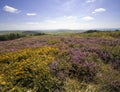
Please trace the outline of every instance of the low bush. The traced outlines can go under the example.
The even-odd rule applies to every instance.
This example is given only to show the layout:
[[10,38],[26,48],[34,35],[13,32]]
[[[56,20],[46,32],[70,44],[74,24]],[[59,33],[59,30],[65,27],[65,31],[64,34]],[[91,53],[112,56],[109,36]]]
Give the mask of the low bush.
[[49,67],[48,67],[50,63],[52,63],[54,61],[55,57],[54,55],[58,52],[58,50],[57,48],[45,47],[40,47],[42,48],[37,48],[21,50],[16,52],[7,53],[3,55],[0,56],[0,64],[1,62],[0,69],[0,86],[1,84],[0,91],[3,92],[7,92],[13,90],[12,92],[14,92],[16,89],[19,92],[19,88],[23,88],[20,90],[24,90],[25,91],[29,89],[32,89],[32,91],[37,92],[50,92],[52,89],[55,83],[55,78],[52,74]]
[[0,41],[12,40],[26,36],[20,33],[9,33],[11,34],[0,35]]

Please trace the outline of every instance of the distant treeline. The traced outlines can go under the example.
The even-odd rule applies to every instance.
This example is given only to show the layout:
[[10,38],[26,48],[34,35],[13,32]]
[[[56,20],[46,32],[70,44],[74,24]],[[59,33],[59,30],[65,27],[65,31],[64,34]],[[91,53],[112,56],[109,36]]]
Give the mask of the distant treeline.
[[26,36],[20,33],[11,33],[9,34],[0,35],[0,41],[12,40],[15,39],[20,38]]
[[42,32],[30,31],[25,31],[21,33],[28,36],[34,36],[45,35],[47,33]]
[[120,30],[112,30],[114,31],[110,30],[111,31],[107,30],[109,31],[105,30],[89,30],[85,32],[84,32],[81,34],[79,35],[86,37],[109,37],[116,38],[120,39]]
[[99,30],[88,30],[83,33],[88,33],[99,32]]
[[[88,30],[83,33],[88,33],[101,32],[111,32],[108,30],[105,31],[106,30],[102,31],[104,30]],[[113,31],[112,32],[115,31],[120,31],[120,30],[116,29],[117,30],[111,30]]]
[[45,35],[45,33],[39,32],[30,32],[26,31],[24,32],[16,33],[12,33],[0,35],[0,41],[4,41],[17,39],[23,37],[30,36],[34,36]]

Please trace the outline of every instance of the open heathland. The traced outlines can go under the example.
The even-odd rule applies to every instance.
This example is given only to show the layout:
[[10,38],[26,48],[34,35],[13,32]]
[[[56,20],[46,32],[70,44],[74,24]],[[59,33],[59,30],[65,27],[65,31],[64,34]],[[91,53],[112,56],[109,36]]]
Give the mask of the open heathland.
[[89,32],[79,33],[70,33],[42,34],[17,37],[17,39],[9,39],[5,41],[0,41],[0,92],[120,92],[120,31],[107,31],[103,32],[99,31],[87,31]]

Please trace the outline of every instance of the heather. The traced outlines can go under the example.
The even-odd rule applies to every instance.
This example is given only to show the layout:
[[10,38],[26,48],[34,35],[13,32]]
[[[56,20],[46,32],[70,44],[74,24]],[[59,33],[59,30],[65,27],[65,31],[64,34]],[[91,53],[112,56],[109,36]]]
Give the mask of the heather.
[[52,34],[36,36],[31,36],[23,37],[18,39],[7,41],[0,41],[0,91],[3,92],[119,92],[120,90],[120,31],[99,32],[95,31],[91,32],[87,31],[89,32],[81,33],[73,33],[59,34],[61,33],[56,34]]

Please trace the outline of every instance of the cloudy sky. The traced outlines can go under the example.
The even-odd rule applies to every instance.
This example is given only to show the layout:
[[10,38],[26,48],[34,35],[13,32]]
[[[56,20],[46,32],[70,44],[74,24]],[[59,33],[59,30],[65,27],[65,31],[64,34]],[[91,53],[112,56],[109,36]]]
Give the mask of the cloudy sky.
[[49,29],[79,29],[106,28],[120,28],[120,0],[0,0],[0,30],[24,30],[29,29],[27,30]]

